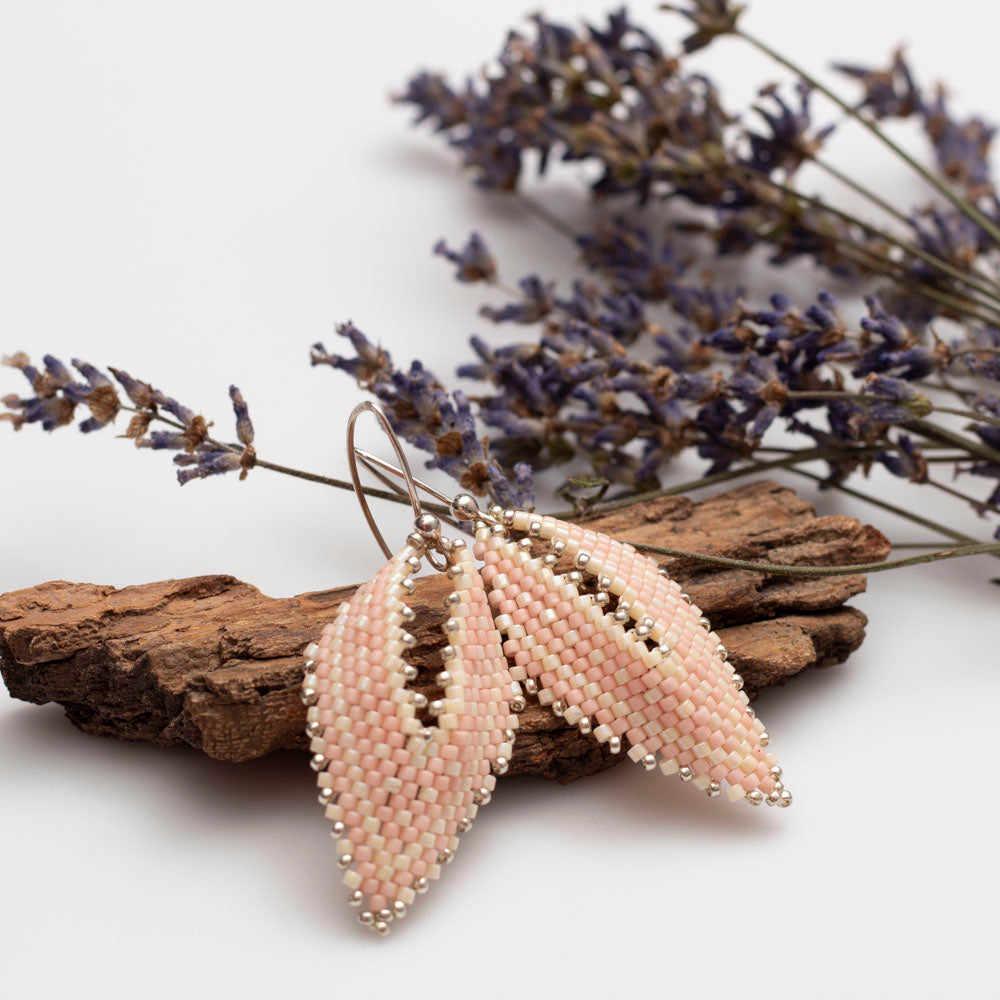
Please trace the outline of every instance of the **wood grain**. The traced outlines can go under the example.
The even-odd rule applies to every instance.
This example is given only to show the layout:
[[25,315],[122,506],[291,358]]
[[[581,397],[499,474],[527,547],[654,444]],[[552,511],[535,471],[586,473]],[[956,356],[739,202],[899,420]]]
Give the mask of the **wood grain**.
[[[172,746],[187,745],[221,760],[239,762],[285,747],[304,747],[304,709],[298,697],[302,650],[354,589],[347,587],[277,600],[230,576],[214,575],[120,588],[56,581],[0,596],[0,671],[12,697],[37,704],[59,702],[72,723],[87,733]],[[714,623],[752,696],[805,670],[842,662],[863,641],[866,617],[844,603],[865,589],[865,577],[783,578],[755,572],[715,569],[685,559],[662,560]],[[842,516],[816,517],[812,506],[790,490],[767,481],[747,484],[696,502],[685,497],[662,498],[587,519],[588,525],[624,540],[660,544],[750,560],[803,564],[850,564],[885,559],[890,545],[877,530]],[[569,782],[619,761],[534,702],[525,710],[511,770]],[[420,671],[416,686],[428,684],[441,665],[444,577],[422,578],[411,603],[417,613],[412,661]]]

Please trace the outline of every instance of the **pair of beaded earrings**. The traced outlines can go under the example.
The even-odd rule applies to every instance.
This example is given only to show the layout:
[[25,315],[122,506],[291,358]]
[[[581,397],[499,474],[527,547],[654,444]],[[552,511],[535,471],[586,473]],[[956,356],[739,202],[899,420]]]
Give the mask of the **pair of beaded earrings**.
[[[782,806],[792,803],[764,727],[751,708],[718,635],[676,582],[634,547],[578,525],[523,511],[480,508],[464,493],[451,500],[414,479],[399,442],[382,410],[368,401],[355,408],[348,422],[348,460],[359,503],[388,563],[340,608],[317,642],[307,646],[303,693],[321,805],[332,825],[351,905],[361,908],[360,921],[383,936],[451,860],[481,806],[489,803],[497,778],[507,770],[526,693],[611,750],[717,796]],[[443,669],[435,679],[441,695],[432,701],[410,687],[418,672],[405,658],[416,642],[407,629],[415,614],[405,603],[424,560],[449,577],[453,588],[445,599]],[[358,459],[402,478],[415,515],[414,529],[399,552],[392,553],[375,523],[359,479]],[[355,423],[363,412],[373,413],[392,442],[399,469],[355,448]],[[417,487],[447,503],[454,520],[472,523],[476,542],[471,553],[464,540],[443,538],[440,519],[421,510]]]

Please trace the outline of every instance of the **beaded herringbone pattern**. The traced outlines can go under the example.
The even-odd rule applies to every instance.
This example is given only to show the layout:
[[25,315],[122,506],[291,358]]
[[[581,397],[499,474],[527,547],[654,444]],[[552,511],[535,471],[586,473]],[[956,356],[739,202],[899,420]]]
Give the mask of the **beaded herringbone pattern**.
[[454,592],[445,634],[447,642],[443,694],[432,722],[422,722],[417,715],[425,700],[406,685],[414,672],[405,662],[405,649],[413,643],[404,626],[411,613],[405,604],[407,577],[419,566],[417,549],[407,546],[354,595],[307,653],[310,661],[305,685],[311,705],[308,716],[321,799],[334,826],[345,884],[352,890],[351,903],[363,908],[362,921],[385,933],[388,919],[401,915],[455,853],[460,832],[467,827],[496,784],[490,763],[511,756],[510,739],[518,721],[509,706],[514,690],[479,572],[466,549],[452,554]]
[[719,639],[677,584],[661,575],[656,564],[629,545],[559,520],[516,512],[508,517],[510,530],[555,543],[564,558],[574,559],[581,573],[597,579],[608,595],[617,599],[617,610],[606,610],[599,597],[582,591],[569,574],[557,575],[551,567],[500,530],[479,529],[475,554],[485,562],[483,573],[500,630],[507,636],[503,651],[513,662],[512,677],[537,685],[539,699],[616,752],[626,744],[630,758],[679,775],[714,795],[725,787],[729,798],[786,805],[792,799],[779,782],[781,772],[774,755],[765,749],[769,738],[750,706]]

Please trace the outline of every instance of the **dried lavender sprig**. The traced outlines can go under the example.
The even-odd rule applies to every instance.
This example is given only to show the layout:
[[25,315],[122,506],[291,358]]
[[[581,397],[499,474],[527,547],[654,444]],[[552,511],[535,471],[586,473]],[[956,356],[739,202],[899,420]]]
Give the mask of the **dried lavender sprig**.
[[999,248],[1000,246],[1000,228],[973,204],[958,195],[891,138],[873,121],[867,118],[817,78],[777,51],[765,41],[750,33],[734,21],[731,33],[740,38],[792,72],[813,89],[823,94],[850,117],[859,123],[880,142],[967,218],[981,228]]
[[[1000,303],[1000,285],[977,277],[954,266],[939,256],[930,253],[913,242],[900,239],[893,234],[831,204],[818,197],[807,195],[797,188],[784,184],[765,174],[755,174],[753,178],[774,189],[849,223],[921,260],[946,275],[976,290],[995,302]],[[911,220],[906,219],[908,226]]]
[[746,570],[777,576],[826,577],[876,573],[946,560],[985,554],[1000,554],[1000,542],[983,542],[946,548],[930,553],[899,559],[838,566],[808,566],[748,561],[712,555],[707,553],[692,553],[686,550],[643,543],[632,543],[641,551],[672,557],[693,558],[702,563],[719,567]]
[[[895,561],[847,566],[792,566],[731,559],[694,551],[644,545],[637,546],[646,551],[671,556],[687,558],[708,564],[768,573],[777,576],[836,576],[864,572],[875,572],[946,559],[1000,551],[1000,543],[978,543]],[[159,421],[182,431],[181,437],[197,428],[202,441],[188,453],[194,455],[199,447],[207,445],[216,450],[209,452],[214,456],[229,454],[236,458],[236,465],[227,465],[219,471],[233,471],[240,466],[237,447],[216,441],[200,431],[204,420],[171,399],[149,390],[150,396],[174,414],[180,416],[180,420],[163,417],[158,408],[144,409],[119,405],[118,409],[125,409],[151,421]],[[245,438],[244,447],[251,448],[253,436],[245,403],[238,389],[232,387],[231,391],[241,438]],[[353,489],[352,484],[257,460],[254,465],[341,488]],[[86,373],[92,387],[109,385],[96,370],[82,362],[76,366]],[[395,502],[408,503],[407,499],[394,492],[365,488],[366,494]],[[66,380],[67,370],[53,358],[48,365],[52,377],[62,380],[62,388],[69,384]],[[126,375],[120,380],[124,386],[143,386]],[[438,505],[424,504],[427,509],[437,509]]]

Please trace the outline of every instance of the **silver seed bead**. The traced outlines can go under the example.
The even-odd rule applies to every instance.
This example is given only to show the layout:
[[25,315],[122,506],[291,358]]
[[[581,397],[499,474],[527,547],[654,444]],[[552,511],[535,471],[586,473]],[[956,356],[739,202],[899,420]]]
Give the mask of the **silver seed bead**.
[[401,634],[400,640],[403,646],[408,649],[413,649],[416,645],[416,638],[411,633],[405,632]]
[[574,570],[567,574],[567,578],[568,582],[574,585],[578,585],[582,583],[583,577],[579,571]]
[[591,560],[591,555],[586,552],[579,552],[576,557],[575,564],[579,569],[583,569],[588,565]]
[[338,839],[342,837],[346,829],[344,822],[339,820],[332,824],[330,835],[332,839]]
[[450,864],[454,857],[454,852],[450,849],[446,848],[438,852],[438,863],[443,865]]
[[606,576],[601,576],[597,582],[598,591],[609,591],[612,583],[611,579]]
[[445,621],[444,626],[445,631],[449,633],[454,633],[460,630],[461,622],[455,618],[450,618]]
[[735,672],[732,676],[732,681],[737,690],[742,690],[744,686],[744,680],[741,674]]
[[414,594],[416,587],[415,581],[408,577],[402,581],[402,585],[408,596],[412,596]]
[[478,517],[481,513],[475,500],[470,494],[464,493],[460,493],[453,498],[450,505],[451,512],[459,519],[464,520],[472,520]]
[[704,616],[699,618],[699,625],[707,630],[711,630],[711,624],[708,618]]
[[636,627],[635,632],[638,639],[648,639],[652,630],[650,626],[643,624]]
[[453,681],[452,675],[448,670],[443,670],[437,674],[435,680],[438,686],[443,688],[449,686]]
[[760,806],[764,801],[764,794],[758,789],[754,789],[746,795],[746,800],[753,806]]
[[592,724],[589,716],[583,716],[578,723],[578,727],[581,734],[588,735],[592,733]]
[[441,531],[441,523],[438,517],[429,513],[423,513],[416,518],[414,522],[414,526],[418,534],[422,537],[429,540],[436,540],[440,537]]
[[456,657],[458,652],[455,646],[449,644],[442,648],[442,658],[447,661]]
[[503,509],[499,504],[494,504],[489,507],[488,512],[493,519],[500,519],[503,514]]
[[400,609],[400,613],[403,620],[409,623],[414,621],[416,617],[415,611],[411,608],[403,604]]
[[776,781],[782,778],[783,771],[780,765],[775,765],[770,768],[770,774]]
[[452,606],[459,604],[461,601],[461,595],[456,591],[454,591],[445,596],[443,603],[446,608]]
[[323,731],[323,726],[317,721],[311,721],[307,723],[305,730],[305,734],[311,739],[322,735]]
[[318,700],[318,693],[314,688],[308,687],[303,687],[300,693],[300,698],[303,704],[308,707],[316,704]]
[[414,530],[405,537],[408,545],[419,552],[423,552],[426,546],[424,537]]
[[712,780],[706,790],[706,794],[711,798],[718,797],[721,793],[721,786],[719,782]]
[[473,826],[472,820],[464,818],[457,823],[457,828],[459,832],[467,832],[471,830]]
[[656,766],[656,758],[654,753],[648,753],[643,757],[641,762],[644,769],[648,771],[654,770]]
[[315,753],[310,760],[310,767],[316,772],[324,770],[330,762],[322,753]]
[[785,788],[784,784],[780,781],[776,781],[774,785],[774,791],[780,793]]
[[429,887],[429,882],[427,878],[422,876],[415,881],[414,885],[415,891],[419,894],[426,893]]
[[451,539],[448,545],[450,551],[454,553],[466,549],[467,545],[466,540],[462,538]]
[[593,597],[594,602],[600,606],[608,604],[610,600],[610,598],[607,592],[597,592]]
[[525,537],[519,540],[518,545],[521,550],[526,552],[530,552],[532,548],[532,542],[530,538]]
[[621,624],[625,624],[630,620],[628,612],[620,607],[614,612],[613,617],[615,622]]
[[[464,575],[466,569],[460,564],[456,563],[449,566],[445,572],[450,579],[456,579]],[[410,592],[412,595],[412,590]]]
[[349,868],[353,862],[353,856],[349,853],[344,853],[338,859],[338,867],[343,870]]
[[318,677],[314,674],[307,674],[303,677],[302,684],[302,688],[316,688],[318,684]]
[[319,804],[324,807],[332,803],[335,797],[335,793],[332,788],[324,787],[320,791],[317,797]]
[[558,557],[562,556],[565,550],[565,542],[560,539],[556,539],[551,544],[552,553]]
[[351,907],[360,907],[363,902],[364,896],[361,890],[355,890],[348,896],[348,902]]
[[680,767],[677,773],[681,781],[686,782],[690,781],[694,778],[694,773],[690,767],[685,765],[685,766]]
[[509,704],[512,711],[516,713],[519,713],[525,710],[526,706],[526,701],[522,695],[515,695],[511,700]]
[[418,674],[417,668],[411,664],[405,664],[402,671],[405,679],[411,682],[417,678]]
[[501,776],[507,773],[509,769],[509,762],[504,756],[498,756],[492,764],[492,768],[494,773]]
[[444,710],[444,701],[437,699],[428,704],[428,711],[435,716],[440,715]]
[[524,683],[525,692],[531,695],[536,695],[538,690],[537,682],[535,678],[527,678]]
[[557,557],[553,554],[548,554],[543,557],[542,561],[544,566],[551,568],[556,565],[557,561]]
[[776,791],[772,791],[766,798],[767,805],[772,806],[776,805],[780,797],[780,792]]
[[540,521],[532,521],[529,525],[528,533],[531,538],[537,538],[540,536],[542,525]]
[[427,707],[428,701],[427,697],[421,692],[414,692],[412,700],[414,706],[418,709],[422,709]]
[[762,747],[767,747],[770,742],[770,737],[768,731],[764,731],[759,734],[758,738],[759,742]]
[[495,524],[491,529],[491,534],[495,536],[506,536],[507,532],[507,528],[500,524]]
[[658,575],[667,579],[669,579],[669,575],[668,570],[664,567],[660,567],[658,570]]
[[691,599],[689,595],[685,592],[682,592],[680,595],[681,599],[685,600],[685,601],[690,603]]
[[421,567],[421,560],[415,556],[409,556],[404,562],[405,565],[409,573],[415,573],[419,571]]
[[716,651],[719,657],[725,662],[728,660],[729,654],[727,648],[723,644],[719,644],[716,648]]
[[558,717],[562,717],[564,714],[566,706],[562,700],[558,699],[552,703],[552,712]]
[[515,515],[515,511],[511,509],[505,509],[502,514],[501,517],[502,522],[505,527],[509,528],[513,526]]
[[393,914],[397,919],[401,919],[406,916],[407,912],[406,904],[401,900],[396,900],[392,906]]
[[388,908],[384,908],[379,910],[377,915],[379,920],[386,922],[393,920],[393,911]]
[[779,807],[785,808],[791,805],[793,800],[792,795],[786,788],[779,793],[779,797],[777,803]]
[[657,648],[658,652],[665,656],[670,654],[672,651],[672,647],[668,643],[662,642]]
[[434,735],[434,730],[430,727],[425,727],[420,730],[420,734],[421,738],[427,741],[432,739]]
[[372,925],[375,932],[384,937],[388,935],[390,931],[390,927],[388,922],[383,920],[378,920]]
[[359,922],[364,925],[369,926],[375,922],[375,915],[369,911],[365,911],[359,914]]
[[615,755],[621,753],[622,746],[620,736],[611,736],[608,742],[609,749],[611,754]]

